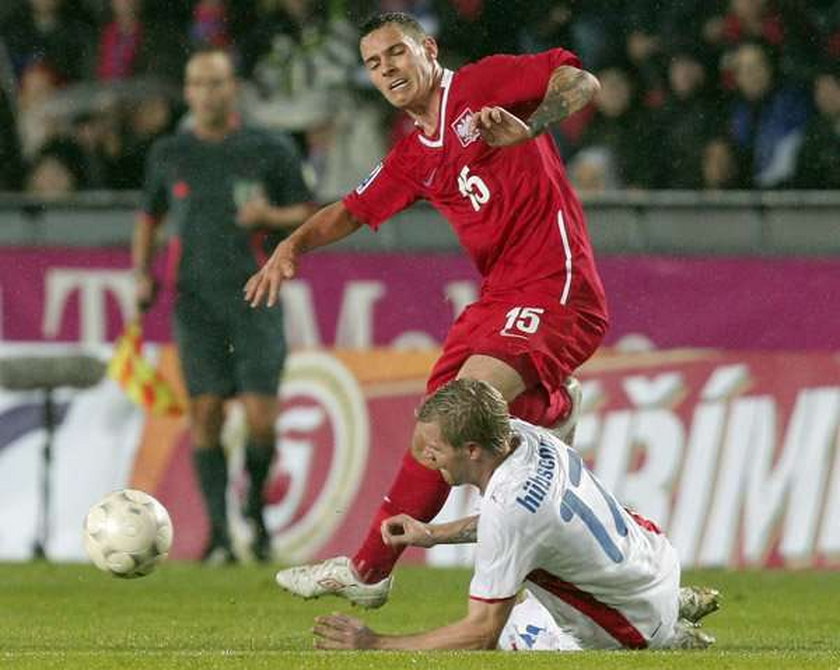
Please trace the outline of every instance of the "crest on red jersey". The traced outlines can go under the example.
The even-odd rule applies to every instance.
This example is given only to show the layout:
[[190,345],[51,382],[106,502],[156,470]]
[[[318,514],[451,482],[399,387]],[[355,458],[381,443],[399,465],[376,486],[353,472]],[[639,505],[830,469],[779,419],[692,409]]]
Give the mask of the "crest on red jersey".
[[473,142],[479,139],[480,135],[477,129],[473,128],[472,121],[474,114],[470,108],[465,108],[451,125],[462,146],[466,147]]

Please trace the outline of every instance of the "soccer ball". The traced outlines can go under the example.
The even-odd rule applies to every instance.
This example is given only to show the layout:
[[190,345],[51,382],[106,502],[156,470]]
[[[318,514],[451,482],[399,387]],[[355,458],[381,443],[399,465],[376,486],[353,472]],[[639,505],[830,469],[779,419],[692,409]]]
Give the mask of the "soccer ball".
[[164,506],[154,498],[143,491],[131,489],[124,489],[111,493],[90,508],[84,523],[84,543],[87,554],[98,568],[119,578],[134,578],[148,575],[168,555],[173,539],[173,527],[168,513]]

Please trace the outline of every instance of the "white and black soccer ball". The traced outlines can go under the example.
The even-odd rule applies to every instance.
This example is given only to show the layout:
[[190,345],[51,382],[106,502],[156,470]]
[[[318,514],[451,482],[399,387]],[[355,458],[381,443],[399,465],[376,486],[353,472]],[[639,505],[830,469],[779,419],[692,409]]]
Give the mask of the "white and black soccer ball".
[[173,528],[168,512],[160,502],[145,492],[133,489],[124,489],[111,493],[90,508],[84,523],[84,543],[88,556],[99,569],[121,578],[134,578],[148,575],[162,561],[166,558],[171,547],[173,538]]

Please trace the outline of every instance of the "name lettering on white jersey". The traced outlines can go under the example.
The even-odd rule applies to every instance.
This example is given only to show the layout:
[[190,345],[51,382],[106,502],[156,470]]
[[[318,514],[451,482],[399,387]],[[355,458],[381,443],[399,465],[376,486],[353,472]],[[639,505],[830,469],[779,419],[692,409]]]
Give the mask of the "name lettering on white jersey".
[[462,147],[466,147],[480,138],[478,130],[474,127],[472,122],[474,115],[470,108],[466,108],[455,120],[451,125]]
[[516,498],[516,502],[530,512],[535,513],[547,496],[554,479],[557,464],[556,459],[556,452],[552,447],[541,444],[538,451],[539,457],[536,473],[527,479],[522,488],[522,492]]
[[373,169],[365,179],[356,187],[355,192],[360,195],[361,195],[376,178],[383,168],[383,162],[380,161]]
[[462,196],[469,199],[472,206],[476,212],[480,210],[481,206],[487,203],[490,197],[490,191],[487,185],[479,176],[470,174],[470,167],[465,165],[462,169],[458,177],[458,184],[459,190]]

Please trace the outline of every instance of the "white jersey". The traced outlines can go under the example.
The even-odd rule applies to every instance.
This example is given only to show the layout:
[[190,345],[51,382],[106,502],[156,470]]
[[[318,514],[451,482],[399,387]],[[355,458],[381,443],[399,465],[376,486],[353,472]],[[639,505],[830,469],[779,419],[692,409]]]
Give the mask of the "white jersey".
[[474,574],[470,588],[470,598],[492,601],[514,597],[524,584],[552,616],[559,626],[574,635],[585,648],[637,648],[662,646],[670,635],[677,617],[680,568],[674,548],[655,526],[624,509],[584,465],[580,456],[546,430],[518,420],[511,420],[512,429],[522,440],[516,449],[493,473],[481,501]]

